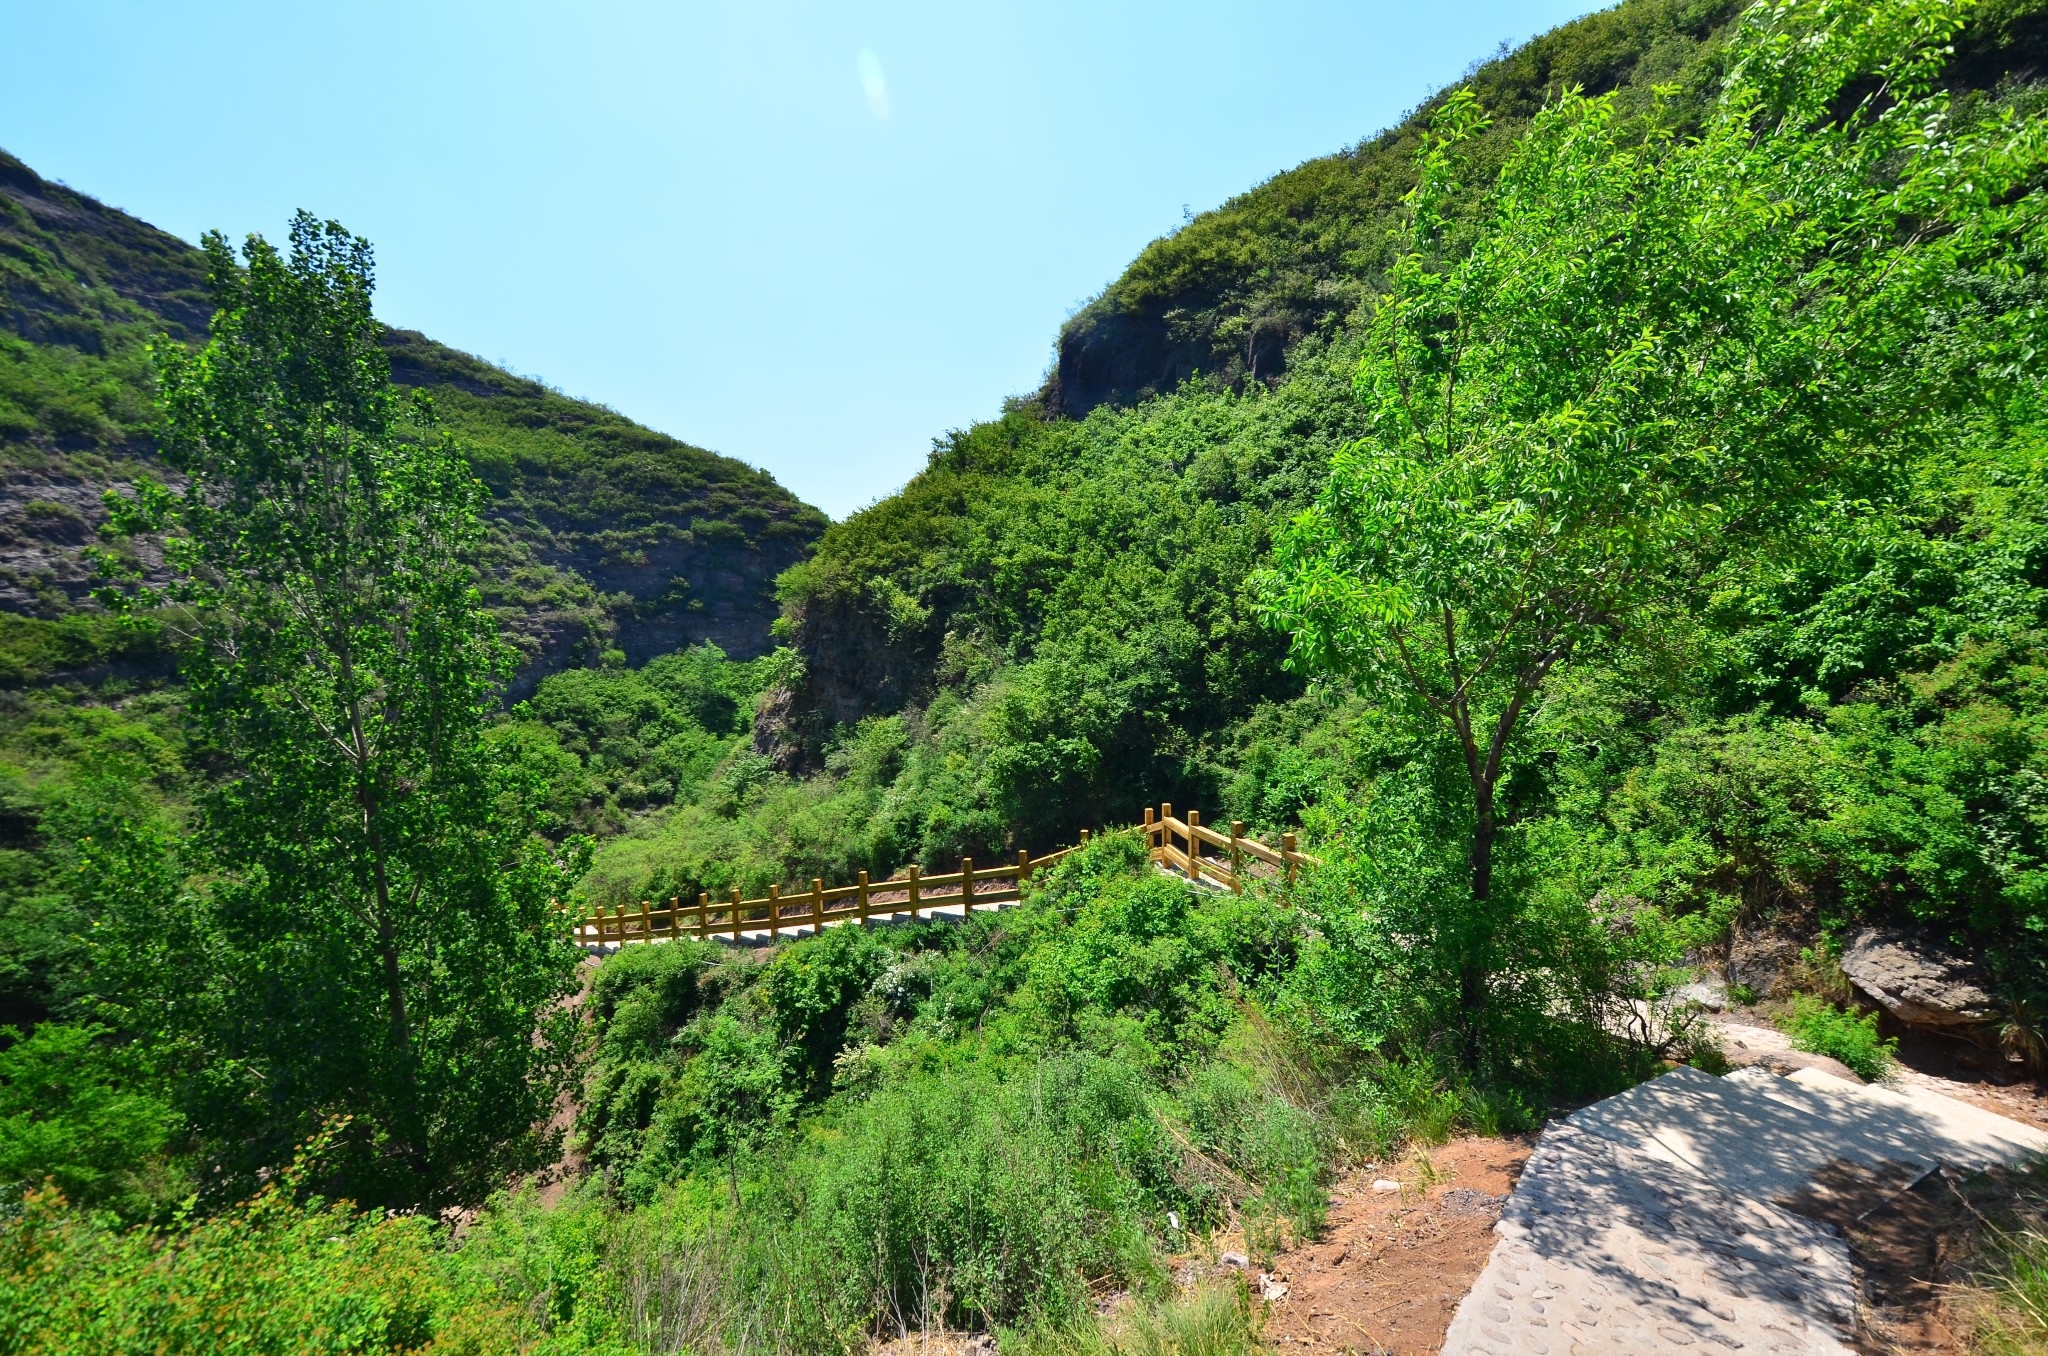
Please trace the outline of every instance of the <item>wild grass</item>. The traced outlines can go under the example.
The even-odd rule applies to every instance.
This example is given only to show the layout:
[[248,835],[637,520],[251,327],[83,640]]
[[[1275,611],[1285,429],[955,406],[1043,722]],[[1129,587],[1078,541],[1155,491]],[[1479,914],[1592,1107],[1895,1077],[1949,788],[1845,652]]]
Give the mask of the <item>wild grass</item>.
[[1866,1081],[1880,1081],[1890,1076],[1895,1065],[1896,1039],[1886,1040],[1878,1034],[1878,1015],[1874,1013],[1856,1015],[1809,994],[1794,995],[1790,1009],[1780,1021],[1796,1049],[1836,1058]]

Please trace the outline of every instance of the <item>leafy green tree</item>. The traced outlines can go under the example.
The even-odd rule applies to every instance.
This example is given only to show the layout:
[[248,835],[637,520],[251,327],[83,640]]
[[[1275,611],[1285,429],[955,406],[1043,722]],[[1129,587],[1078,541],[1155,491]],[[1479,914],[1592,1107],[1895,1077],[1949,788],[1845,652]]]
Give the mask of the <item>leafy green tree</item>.
[[537,1130],[569,1072],[574,1028],[560,1001],[572,990],[577,956],[558,908],[579,863],[551,851],[536,833],[540,778],[490,759],[484,736],[512,658],[480,600],[469,558],[481,539],[480,490],[459,447],[428,432],[431,410],[394,388],[372,310],[369,244],[303,213],[293,220],[289,255],[252,235],[240,261],[217,232],[204,242],[217,312],[202,350],[157,344],[165,455],[183,485],[141,484],[132,498],[110,497],[118,528],[160,534],[171,584],[106,591],[118,606],[176,605],[193,620],[183,656],[192,713],[223,774],[204,798],[199,844],[212,871],[197,905],[206,920],[203,976],[162,967],[171,983],[207,991],[151,1010],[194,1015],[193,1064],[207,1071],[197,1118],[243,1172],[278,1162],[327,1115],[353,1116],[343,1167],[346,1189],[364,1199],[409,1202],[477,1198],[538,1150]]
[[1448,204],[1471,200],[1462,152],[1488,121],[1469,92],[1448,99],[1421,151],[1404,252],[1374,313],[1354,380],[1371,431],[1337,453],[1321,496],[1282,540],[1265,589],[1271,618],[1292,631],[1296,666],[1348,675],[1453,742],[1469,787],[1471,942],[1459,962],[1462,1008],[1475,1020],[1499,968],[1502,900],[1493,899],[1501,789],[1522,723],[1556,669],[1597,646],[1648,657],[1686,616],[1720,561],[1818,531],[1891,491],[1900,466],[1937,445],[1952,413],[1996,370],[2004,330],[2037,322],[2038,312],[1983,303],[2039,242],[2048,128],[2011,114],[1965,126],[1934,83],[1964,10],[1952,0],[1798,0],[1751,10],[1736,36],[1727,83],[1697,136],[1679,136],[1664,102],[1624,119],[1614,99],[1565,91],[1539,115],[1502,170],[1467,251]]

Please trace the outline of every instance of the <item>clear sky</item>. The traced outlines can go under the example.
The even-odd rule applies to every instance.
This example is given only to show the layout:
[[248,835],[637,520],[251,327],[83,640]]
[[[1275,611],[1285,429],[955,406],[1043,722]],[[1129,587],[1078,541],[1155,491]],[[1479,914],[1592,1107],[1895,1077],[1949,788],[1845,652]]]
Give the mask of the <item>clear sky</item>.
[[191,240],[208,228],[281,237],[295,207],[339,219],[378,247],[381,315],[689,441],[756,463],[836,518],[895,489],[921,467],[933,436],[996,413],[1002,398],[1039,385],[1060,322],[1110,281],[1146,242],[1274,173],[1377,132],[1481,58],[1594,7],[1586,0],[1332,0],[1255,4],[1089,0],[696,4],[637,0],[357,0],[352,4],[0,0],[0,144],[39,171]]

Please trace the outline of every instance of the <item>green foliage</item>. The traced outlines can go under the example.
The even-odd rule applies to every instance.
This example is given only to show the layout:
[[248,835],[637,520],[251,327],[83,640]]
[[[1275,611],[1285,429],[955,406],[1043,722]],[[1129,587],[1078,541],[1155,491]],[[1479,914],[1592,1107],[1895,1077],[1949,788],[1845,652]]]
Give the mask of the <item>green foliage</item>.
[[131,691],[112,683],[102,695],[78,688],[0,692],[0,1009],[10,1022],[26,1026],[52,1015],[91,1016],[79,1006],[89,998],[86,938],[93,913],[92,900],[80,891],[73,846],[109,796],[135,806],[182,800],[188,793],[180,702],[165,691]]
[[[691,943],[628,948],[596,967],[579,1010],[591,1056],[576,1134],[596,1172],[554,1206],[530,1189],[492,1201],[453,1251],[421,1227],[388,1265],[444,1288],[376,1331],[510,1333],[545,1350],[845,1350],[933,1323],[1001,1329],[1006,1350],[1242,1352],[1256,1341],[1239,1296],[1171,1296],[1170,1259],[1228,1220],[1262,1253],[1317,1229],[1331,1170],[1465,1130],[1504,1134],[1703,1047],[1619,1038],[1634,1001],[1711,954],[1734,919],[1919,921],[1984,955],[2022,1020],[2043,990],[2042,641],[2048,633],[2048,504],[2029,330],[2039,319],[2040,94],[2022,86],[1949,101],[1930,84],[1942,45],[1981,87],[2032,11],[2004,4],[1948,43],[1955,13],[1929,0],[1759,10],[1731,48],[1724,5],[1632,0],[1481,68],[1471,98],[1449,93],[1383,141],[1280,177],[1152,249],[1067,337],[1170,324],[1189,366],[1222,375],[1071,420],[1028,402],[945,440],[906,490],[837,525],[781,583],[787,652],[747,665],[700,646],[628,669],[605,628],[695,608],[677,553],[796,540],[795,522],[650,434],[406,335],[380,337],[402,383],[436,385],[440,427],[462,434],[502,516],[486,538],[464,511],[446,519],[492,578],[448,613],[459,652],[480,604],[530,636],[573,618],[598,666],[555,674],[440,767],[403,767],[405,796],[459,794],[472,841],[433,870],[503,872],[493,906],[568,892],[532,833],[611,832],[580,891],[602,905],[1003,859],[1125,821],[1152,798],[1307,835],[1328,864],[1297,887],[1223,898],[1150,871],[1133,836],[1108,832],[1037,882],[1022,908],[905,929],[841,929],[760,952]],[[252,1127],[271,1165],[315,1104],[368,1089],[334,1175],[392,1200],[388,1008],[322,913],[360,883],[335,855],[287,900],[284,845],[236,860],[216,817],[238,804],[290,828],[348,818],[349,799],[260,800],[319,762],[294,725],[296,685],[268,686],[261,737],[300,761],[280,776],[197,689],[199,728],[237,757],[182,755],[176,699],[124,687],[0,693],[0,980],[29,1007],[117,1027],[90,1052],[147,1050],[212,1155]],[[477,1198],[523,1157],[501,1133],[540,1098],[456,1097],[460,1076],[518,1049],[559,987],[534,983],[515,1022],[422,1021],[418,1066],[463,1154],[437,1199]],[[546,949],[429,948],[397,947],[403,992],[455,1005],[476,976],[559,975]],[[314,1203],[245,1268],[251,1284],[310,1294],[300,1254],[373,1247]],[[24,682],[74,663],[127,664],[118,635],[57,621],[0,632]],[[1328,671],[1307,682],[1259,612],[1275,532],[1315,505],[1281,554]],[[464,479],[423,418],[379,388],[356,447]],[[128,418],[83,361],[33,376],[96,439]],[[128,1236],[43,1203],[88,1248],[164,1258],[223,1219]],[[1812,1002],[1794,1008],[1834,1053],[1885,1057],[1869,1025]],[[138,1085],[106,1065],[62,1113],[117,1124]],[[179,805],[200,778],[225,780],[187,841]],[[0,429],[46,423],[0,381]],[[1132,1292],[1128,1321],[1097,1324],[1090,1295]],[[313,1000],[350,975],[348,1022]],[[133,1163],[101,1154],[85,1166],[118,1186]],[[83,1038],[46,1024],[26,1058]],[[1490,815],[1481,891],[1470,850]]]
[[13,1028],[0,1028],[0,1038],[11,1043],[0,1051],[0,1187],[11,1198],[45,1186],[82,1205],[108,1208],[133,1217],[175,1195],[180,1180],[164,1163],[177,1124],[172,1110],[156,1092],[138,1049],[109,1044],[107,1028],[45,1022],[25,1037]]
[[[1499,885],[1484,902],[1472,900],[1468,859],[1458,846],[1470,833],[1453,797],[1414,776],[1384,779],[1367,804],[1332,802],[1312,816],[1327,865],[1308,874],[1296,899],[1317,928],[1286,984],[1290,1007],[1300,1022],[1361,1053],[1391,1055],[1419,1069],[1460,1068],[1488,1095],[1576,1096],[1613,1090],[1641,1075],[1654,1051],[1616,1038],[1627,999],[1642,996],[1640,975],[1675,960],[1683,945],[1628,902],[1585,893],[1539,832],[1513,831],[1502,840]],[[1475,972],[1486,976],[1483,1001],[1475,1006],[1465,980]]]
[[422,1217],[361,1213],[344,1203],[297,1206],[273,1187],[246,1204],[206,1220],[126,1230],[67,1208],[55,1191],[32,1194],[19,1212],[0,1219],[0,1346],[24,1356],[74,1356],[232,1350],[286,1356],[319,1353],[507,1353],[526,1349],[515,1315],[475,1296],[450,1265],[433,1224]]
[[1842,1010],[1817,997],[1803,994],[1794,996],[1790,1010],[1781,1019],[1781,1024],[1790,1035],[1794,1048],[1835,1058],[1867,1081],[1879,1081],[1889,1076],[1894,1064],[1897,1041],[1879,1038],[1877,1012],[1858,1015]]
[[787,950],[767,966],[760,982],[761,999],[767,1010],[769,1026],[791,1067],[790,1078],[799,1094],[813,1099],[830,1089],[834,1062],[846,1045],[855,1005],[889,963],[887,949],[864,927],[831,927],[810,946]]
[[162,658],[160,632],[153,619],[134,625],[123,625],[119,619],[102,614],[79,613],[56,619],[35,618],[0,612],[0,685],[15,686],[41,682],[63,671],[87,669],[118,662],[144,666]]
[[[453,443],[413,431],[428,412],[393,389],[371,314],[368,244],[303,215],[294,220],[290,258],[252,236],[240,262],[218,234],[206,240],[218,310],[204,350],[158,346],[167,460],[187,478],[181,493],[142,478],[133,498],[111,497],[118,527],[161,534],[172,583],[138,590],[143,606],[168,599],[191,609],[199,633],[182,657],[191,709],[212,753],[229,765],[203,798],[203,849],[214,878],[188,902],[174,874],[101,845],[81,866],[106,892],[155,888],[155,907],[105,913],[111,950],[153,953],[167,944],[149,919],[170,910],[193,919],[171,966],[116,962],[178,1032],[193,1115],[227,1169],[248,1179],[339,1107],[358,1112],[344,1178],[362,1199],[407,1202],[482,1197],[501,1172],[533,1159],[539,1125],[567,1076],[571,1022],[557,1005],[573,989],[575,955],[560,908],[573,868],[537,836],[533,789],[488,760],[483,732],[510,656],[481,605],[465,552],[480,538],[480,491]],[[116,608],[136,600],[110,588]]]
[[1630,121],[1614,99],[1566,91],[1538,114],[1501,169],[1469,252],[1448,249],[1471,141],[1487,119],[1469,91],[1446,100],[1420,150],[1403,251],[1375,308],[1355,378],[1371,431],[1338,451],[1317,504],[1294,521],[1263,584],[1274,621],[1292,631],[1295,665],[1351,677],[1453,743],[1469,781],[1470,935],[1454,957],[1465,1026],[1483,1022],[1500,908],[1493,899],[1499,791],[1526,712],[1554,671],[1600,643],[1615,657],[1666,650],[1707,577],[1735,551],[1745,560],[1812,529],[1813,521],[1901,491],[1899,467],[1942,446],[1957,412],[2032,339],[2033,307],[1984,304],[1989,288],[2039,245],[2034,212],[2048,153],[2039,125],[2011,114],[1952,121],[1949,97],[1932,86],[1960,18],[1944,0],[1876,5],[1817,2],[1747,17],[1731,50],[1731,75],[1697,137],[1679,137],[1661,100]]
[[545,771],[561,814],[584,830],[618,830],[633,811],[693,799],[735,750],[735,742],[750,726],[753,701],[778,662],[771,656],[747,664],[730,661],[716,645],[704,644],[659,657],[637,670],[618,668],[569,670],[544,679],[533,697],[515,712],[515,728],[497,737],[526,746],[520,756],[554,762],[548,751],[533,742],[539,732],[516,729],[528,719],[545,728],[561,751],[573,757],[580,776],[565,765]]
[[[1414,153],[1451,91],[1427,99],[1398,124],[1351,147],[1283,171],[1148,245],[1117,280],[1062,327],[1056,391],[1064,408],[1079,414],[1103,399],[1127,402],[1169,388],[1153,373],[1193,370],[1218,383],[1267,382],[1299,367],[1303,349],[1344,328],[1384,285],[1384,275],[1398,256],[1402,197],[1415,183]],[[1628,108],[1647,101],[1657,84],[1677,84],[1689,108],[1705,103],[1719,74],[1723,30],[1743,6],[1733,0],[1635,0],[1595,12],[1500,53],[1469,71],[1456,87],[1473,90],[1498,119],[1472,146],[1475,164],[1496,167],[1555,90],[1582,87],[1597,94],[1615,89]],[[1469,211],[1485,201],[1474,192],[1463,205]]]
[[[640,1214],[668,1240],[663,1261],[631,1262],[681,1276],[645,1323],[701,1335],[761,1324],[786,1346],[835,1352],[859,1335],[940,1322],[1089,1340],[1086,1295],[1106,1284],[1166,1295],[1166,1258],[1237,1216],[1264,1250],[1314,1234],[1325,1214],[1328,1173],[1343,1158],[1395,1153],[1411,1135],[1441,1139],[1457,1125],[1525,1126],[1527,1113],[1450,1086],[1435,1069],[1387,1058],[1361,1064],[1311,1030],[1314,1048],[1265,1014],[1265,999],[1281,999],[1302,925],[1270,901],[1213,895],[1151,871],[1135,835],[1106,835],[1044,875],[1022,907],[957,923],[868,931],[844,925],[762,955],[693,944],[628,948],[606,959],[592,980],[585,1009],[599,1026],[598,1061],[578,1133],[630,1211],[614,1216],[588,1201],[557,1226],[514,1201],[501,1204],[478,1228],[515,1231],[555,1261],[521,1260],[522,1287],[570,1267],[559,1231],[599,1230],[620,1249]],[[619,1293],[669,1282],[621,1276],[595,1255],[572,1283],[579,1297],[563,1329],[597,1323],[579,1305],[623,1315]]]

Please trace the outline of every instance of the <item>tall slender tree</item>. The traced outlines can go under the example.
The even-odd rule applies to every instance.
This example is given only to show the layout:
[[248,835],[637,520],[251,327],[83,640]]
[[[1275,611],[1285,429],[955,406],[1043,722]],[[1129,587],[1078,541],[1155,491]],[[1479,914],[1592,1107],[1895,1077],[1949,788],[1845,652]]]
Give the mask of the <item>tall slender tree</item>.
[[118,529],[160,537],[171,583],[145,588],[131,567],[108,601],[191,619],[182,660],[192,714],[220,775],[204,799],[200,843],[211,873],[196,897],[207,919],[210,956],[212,1001],[180,1006],[211,1017],[196,1045],[214,1063],[195,1113],[235,1167],[273,1165],[325,1115],[351,1115],[345,1187],[360,1198],[412,1203],[474,1198],[531,1157],[569,1065],[574,1027],[560,1012],[577,960],[559,910],[574,864],[537,836],[536,789],[490,761],[483,736],[512,657],[481,601],[468,555],[480,540],[482,492],[458,446],[431,431],[431,408],[393,386],[373,310],[369,243],[301,212],[291,225],[289,254],[252,235],[240,258],[217,232],[204,240],[217,312],[203,348],[157,344],[165,458],[183,484],[140,483],[132,496],[109,496]]

